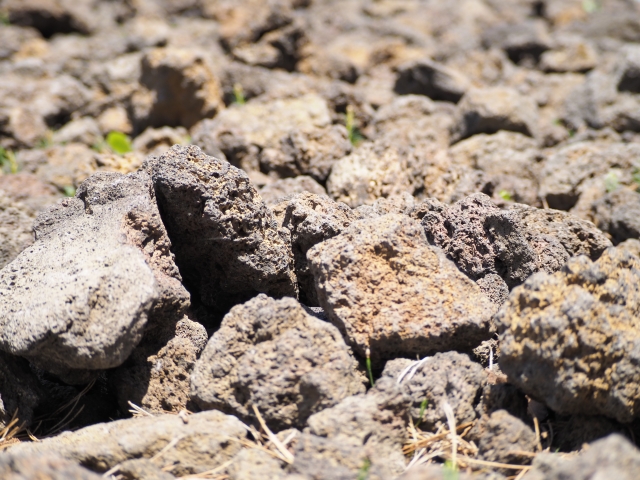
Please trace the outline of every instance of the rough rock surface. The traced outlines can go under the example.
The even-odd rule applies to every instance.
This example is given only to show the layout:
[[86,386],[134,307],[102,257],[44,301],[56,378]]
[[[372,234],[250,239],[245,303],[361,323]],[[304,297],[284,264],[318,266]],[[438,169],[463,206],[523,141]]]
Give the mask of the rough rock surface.
[[147,331],[145,337],[124,364],[114,374],[112,382],[115,386],[120,407],[124,412],[130,408],[128,402],[131,402],[150,412],[156,413],[171,412],[176,413],[188,408],[190,397],[190,384],[189,377],[195,366],[196,361],[208,341],[208,336],[205,327],[185,316],[172,328],[166,327],[157,331]]
[[511,381],[529,395],[543,402],[557,412],[568,413],[601,414],[612,417],[622,422],[629,422],[640,414],[640,398],[635,387],[639,381],[635,366],[638,361],[638,339],[635,333],[640,311],[640,260],[623,249],[610,248],[594,263],[584,256],[572,258],[560,271],[553,274],[537,273],[514,291],[496,319],[501,333],[501,367]]
[[316,195],[311,193],[301,193],[287,199],[272,207],[275,216],[280,226],[288,229],[291,235],[291,242],[295,265],[295,270],[299,288],[301,303],[310,306],[318,306],[314,280],[309,268],[307,257],[308,250],[315,245],[339,234],[354,221],[358,219],[358,215],[346,205],[332,200],[325,196]]
[[226,162],[207,156],[196,146],[175,146],[161,157],[149,157],[145,167],[152,176],[160,210],[170,238],[175,245],[174,249],[176,260],[185,283],[205,304],[223,311],[231,305],[244,301],[260,292],[276,296],[297,296],[292,255],[284,233],[279,231],[273,215],[263,202],[245,173]]
[[182,126],[190,128],[204,118],[210,118],[223,108],[220,86],[202,54],[186,49],[165,48],[151,50],[142,58],[140,83],[146,88],[139,92],[134,100],[136,109],[134,119],[139,131],[148,126],[156,127],[167,126]]
[[332,322],[337,325],[357,352],[364,356],[368,348],[375,362],[401,354],[410,356],[457,348],[467,348],[489,337],[491,333],[490,319],[492,308],[488,300],[476,285],[467,278],[437,249],[429,246],[419,223],[404,215],[388,214],[377,218],[355,222],[341,234],[314,246],[307,255],[315,281],[319,302]]
[[505,210],[499,209],[486,195],[477,193],[448,206],[431,199],[420,206],[423,226],[430,242],[442,248],[461,270],[475,280],[492,281],[486,276],[499,275],[510,289],[521,283],[533,273],[540,270],[550,272],[557,271],[572,256],[584,254],[595,260],[612,243],[592,223],[562,212],[516,204]]
[[578,480],[586,480],[612,478],[620,480],[634,480],[640,468],[640,451],[621,435],[611,435],[606,438],[590,444],[587,450],[576,456],[564,458],[557,454],[545,453],[536,457],[532,464],[533,468],[527,473],[527,478],[533,480],[563,480],[567,478]]
[[103,472],[127,460],[140,458],[151,459],[172,441],[179,440],[173,447],[165,451],[157,461],[163,465],[172,465],[171,473],[175,476],[204,472],[219,466],[233,457],[241,448],[240,440],[245,438],[246,430],[237,418],[215,411],[198,413],[182,418],[178,415],[146,416],[90,426],[74,432],[69,432],[35,443],[27,443],[19,444],[11,448],[10,453],[17,455],[27,455],[33,458],[50,453],[54,453],[66,459],[77,462],[94,471]]
[[607,194],[592,204],[592,217],[594,222],[600,229],[609,233],[615,243],[619,243],[631,238],[636,239],[640,238],[640,193],[634,190],[621,188]]
[[33,234],[32,227],[35,215],[33,211],[21,203],[13,201],[0,189],[0,270],[16,257],[20,252],[33,243]]
[[294,195],[308,192],[317,195],[326,195],[326,191],[323,186],[318,183],[312,178],[308,176],[301,175],[294,178],[286,178],[277,180],[267,184],[259,190],[259,194],[267,205],[272,207]]
[[410,401],[396,386],[392,379],[381,379],[369,393],[348,397],[336,406],[324,410],[310,417],[305,432],[334,441],[342,448],[348,445],[363,448],[373,467],[377,467],[388,474],[385,478],[398,474],[404,470],[405,462],[400,446],[406,437],[405,423]]
[[94,176],[82,185],[75,198],[65,200],[39,216],[34,227],[37,241],[0,272],[0,292],[5,301],[0,304],[0,347],[13,354],[29,357],[50,371],[58,366],[73,369],[101,369],[115,367],[124,361],[141,338],[147,321],[166,322],[179,315],[189,303],[189,295],[180,283],[180,276],[169,250],[171,246],[158,213],[149,176],[142,172],[130,175],[101,173]]
[[535,137],[538,131],[538,109],[534,100],[520,94],[514,89],[503,87],[494,87],[490,88],[470,88],[459,102],[458,107],[457,121],[453,133],[453,140],[461,140],[475,134],[486,133],[490,134],[502,130],[512,131]]
[[10,480],[25,480],[32,479],[55,480],[98,480],[102,477],[71,461],[62,458],[55,454],[51,454],[39,455],[36,457],[29,455],[21,455],[5,454],[0,456],[0,475],[3,479]]
[[425,95],[434,100],[439,100],[457,103],[460,99],[470,87],[470,83],[466,77],[458,72],[447,68],[435,62],[427,60],[423,60],[403,65],[398,68],[398,76],[394,88],[395,92],[401,94],[418,94]]
[[254,418],[252,407],[256,406],[268,425],[279,430],[293,426],[303,427],[310,415],[336,404],[344,398],[364,391],[365,377],[357,371],[357,365],[336,328],[328,323],[311,316],[292,298],[275,300],[264,295],[260,295],[244,304],[234,307],[224,319],[221,328],[212,336],[196,366],[191,378],[193,398],[202,409],[218,409],[247,418]]
[[[447,423],[446,415],[442,407],[443,402],[448,402],[453,411],[457,422],[461,424],[473,421],[476,417],[475,407],[487,379],[480,364],[471,361],[467,355],[455,352],[438,353],[415,362],[405,359],[399,359],[388,361],[381,376],[395,380],[403,392],[411,398],[411,416],[415,422],[420,421],[423,429],[431,430]],[[422,406],[426,398],[428,403],[423,411]]]
[[[530,457],[526,453],[532,454],[536,447],[536,436],[532,429],[521,420],[505,410],[496,410],[486,417],[482,418],[470,433],[470,438],[474,439],[477,443],[480,455],[485,460],[495,462],[521,465],[530,462]],[[505,469],[505,473],[510,472]]]

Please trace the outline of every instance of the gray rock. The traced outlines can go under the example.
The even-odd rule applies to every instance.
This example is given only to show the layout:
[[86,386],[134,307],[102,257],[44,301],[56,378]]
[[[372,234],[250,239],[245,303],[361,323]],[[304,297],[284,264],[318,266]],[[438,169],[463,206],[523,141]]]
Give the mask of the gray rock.
[[275,480],[282,480],[287,479],[287,475],[283,469],[283,462],[275,458],[269,453],[265,451],[253,448],[245,448],[238,453],[233,459],[233,461],[226,470],[230,480],[252,480],[260,478]]
[[260,195],[266,204],[272,208],[283,201],[290,199],[293,196],[307,192],[315,195],[326,196],[326,190],[316,181],[312,177],[302,175],[294,178],[289,178],[279,179],[267,184],[258,191]]
[[470,88],[458,104],[458,112],[452,137],[452,141],[458,141],[475,134],[484,133],[492,134],[500,130],[504,130],[518,132],[529,136],[536,137],[538,128],[538,107],[532,98],[521,95],[516,90],[506,87],[492,87],[490,88]]
[[[433,430],[442,425],[447,425],[446,415],[442,407],[443,402],[448,402],[454,413],[457,423],[461,424],[473,421],[476,417],[475,407],[486,381],[486,377],[480,364],[471,361],[467,355],[454,352],[447,352],[434,355],[415,362],[405,359],[399,359],[388,361],[381,376],[391,378],[397,383],[403,392],[411,398],[411,407],[410,414],[414,421],[419,422],[423,429]],[[426,399],[426,408],[422,411],[423,403]],[[411,366],[410,370],[404,371]]]
[[395,92],[402,95],[407,94],[416,94],[425,95],[436,101],[439,100],[457,103],[470,86],[469,80],[461,73],[429,60],[421,60],[402,65],[398,68],[398,74],[394,89]]
[[165,226],[174,245],[175,259],[186,284],[206,304],[222,311],[261,292],[276,296],[297,296],[292,254],[284,232],[279,230],[272,213],[263,202],[245,173],[226,162],[207,156],[196,146],[175,146],[161,157],[149,157],[145,167],[151,174]]
[[220,85],[204,55],[191,49],[162,48],[149,51],[142,57],[140,82],[145,88],[137,92],[133,99],[134,109],[134,122],[139,132],[147,127],[178,126],[190,128],[202,119],[212,117],[223,108]]
[[635,45],[629,45],[623,50],[623,54],[617,73],[617,87],[618,91],[625,91],[633,93],[640,93],[640,48]]
[[412,193],[416,190],[415,179],[412,174],[409,158],[398,148],[385,142],[364,143],[351,154],[343,158],[335,163],[327,181],[327,191],[334,200],[345,203],[352,208],[365,204],[371,204],[380,197],[387,197],[405,192]]
[[91,18],[91,1],[80,1],[75,4],[67,2],[40,0],[8,0],[3,4],[10,24],[32,27],[38,30],[45,37],[50,37],[56,33],[70,33],[75,32],[87,35],[94,30],[96,21]]
[[212,337],[197,364],[191,378],[192,394],[196,403],[203,409],[218,409],[247,418],[254,418],[252,406],[256,406],[270,428],[280,430],[293,426],[303,427],[310,415],[336,404],[347,396],[364,392],[365,377],[357,371],[357,365],[336,328],[329,324],[307,314],[295,300],[290,298],[275,300],[264,295],[260,295],[244,304],[234,307],[223,320],[221,328]]
[[81,466],[76,463],[62,458],[54,453],[48,453],[44,455],[33,456],[31,455],[15,455],[11,453],[5,453],[0,456],[0,475],[3,479],[10,480],[25,480],[34,479],[59,480],[100,480],[102,477]]
[[148,320],[153,324],[175,321],[189,304],[189,295],[180,283],[180,275],[174,263],[169,241],[156,206],[150,177],[142,172],[130,175],[101,173],[94,176],[81,185],[76,198],[64,200],[37,218],[35,226],[36,242],[0,272],[0,293],[7,300],[0,305],[0,348],[13,354],[28,357],[50,372],[59,369],[103,369],[118,366],[125,360],[140,340]]
[[531,480],[563,480],[569,478],[576,480],[614,479],[623,480],[634,480],[640,468],[640,452],[627,439],[620,435],[614,434],[590,444],[588,449],[576,456],[564,456],[559,454],[545,453],[536,456],[533,462],[532,468],[527,474],[527,478]]
[[532,66],[538,63],[541,55],[551,47],[552,40],[549,34],[547,23],[542,19],[527,19],[516,24],[510,23],[502,24],[486,30],[483,36],[483,44],[486,48],[495,47],[502,48],[513,63],[521,63]]
[[330,173],[334,163],[351,152],[352,146],[349,140],[347,130],[341,125],[333,125],[321,128],[294,129],[281,138],[279,148],[266,148],[261,151],[259,158],[262,172],[273,172],[282,177],[294,177],[300,175],[307,175],[319,182],[325,182]]
[[[325,438],[333,442],[325,447],[341,450],[348,446],[354,446],[364,450],[364,454],[370,461],[371,468],[387,474],[382,478],[390,478],[401,473],[405,467],[405,459],[401,449],[407,435],[405,423],[410,401],[398,388],[393,380],[387,378],[377,381],[375,388],[367,393],[348,397],[337,405],[317,413],[309,418],[306,433]],[[362,468],[362,463],[358,462],[362,453],[349,461],[353,468]]]
[[143,340],[135,349],[125,364],[112,373],[111,382],[115,387],[119,405],[122,411],[129,411],[129,401],[150,412],[157,413],[171,412],[177,413],[190,407],[190,385],[189,378],[197,360],[207,343],[208,337],[205,327],[185,316],[172,329],[168,326],[160,331],[147,331]]
[[89,426],[74,432],[65,432],[55,437],[44,439],[39,442],[17,444],[8,451],[12,454],[28,456],[35,458],[52,453],[98,472],[104,472],[125,461],[135,459],[151,459],[170,443],[175,442],[173,446],[162,453],[154,462],[159,466],[172,465],[171,473],[175,476],[199,473],[218,467],[232,458],[243,448],[240,441],[246,439],[246,429],[237,418],[215,411],[208,411],[181,417],[177,415],[145,416]]
[[423,355],[439,351],[470,347],[491,336],[490,318],[494,308],[476,285],[465,276],[436,248],[429,246],[419,223],[404,215],[388,214],[377,218],[357,221],[339,235],[314,246],[306,253],[314,279],[319,302],[332,322],[339,327],[351,345],[362,356],[370,349],[372,361],[377,363],[399,355],[408,356]]
[[585,256],[573,257],[560,271],[553,274],[538,273],[512,292],[507,302],[495,318],[500,332],[500,365],[512,384],[559,413],[606,415],[624,423],[640,415],[640,396],[629,386],[638,382],[636,365],[640,349],[635,327],[640,311],[640,260],[624,249],[608,248],[596,262],[592,262]]
[[[519,419],[505,410],[496,410],[488,416],[481,419],[474,427],[469,434],[469,438],[477,442],[479,453],[484,460],[495,462],[521,465],[529,463],[531,457],[520,452],[527,452],[531,454],[535,451],[537,443],[535,434],[531,428]],[[505,473],[510,473],[510,470],[505,470]]]
[[628,239],[636,239],[640,238],[640,193],[631,189],[620,188],[607,194],[592,204],[592,211],[591,215],[595,223],[600,229],[609,233],[615,243],[623,242]]
[[295,195],[271,208],[280,226],[288,229],[291,235],[291,242],[300,293],[300,303],[311,306],[318,306],[318,301],[313,277],[309,269],[307,258],[307,252],[313,246],[339,234],[359,217],[346,204],[335,202],[325,196],[316,195],[307,192]]
[[32,227],[35,217],[35,213],[25,205],[20,202],[14,201],[6,195],[4,191],[0,189],[0,270],[15,258],[21,252],[34,242]]
[[160,466],[153,463],[151,460],[143,458],[144,459],[136,459],[126,460],[117,466],[117,470],[113,473],[127,480],[172,480],[176,478],[169,473],[162,470]]
[[12,420],[14,413],[22,424],[31,425],[34,410],[43,398],[43,391],[37,379],[30,369],[28,363],[23,359],[0,352],[0,428],[4,427]]
[[522,282],[536,270],[536,253],[526,240],[523,228],[515,212],[502,212],[485,194],[474,194],[448,207],[432,199],[426,201],[429,211],[424,214],[422,221],[429,242],[439,247],[453,260],[460,270],[476,281],[489,274],[497,274],[511,287]]

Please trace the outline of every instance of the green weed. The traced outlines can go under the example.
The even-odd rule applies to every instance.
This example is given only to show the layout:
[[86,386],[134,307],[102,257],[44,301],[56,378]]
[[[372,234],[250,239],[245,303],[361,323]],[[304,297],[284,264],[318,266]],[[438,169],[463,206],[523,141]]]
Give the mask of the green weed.
[[588,14],[590,14],[598,11],[601,7],[600,1],[598,0],[583,0],[582,3],[582,7],[584,11]]
[[503,200],[508,201],[513,201],[513,197],[511,193],[508,191],[503,189],[498,192],[498,194]]
[[348,133],[348,137],[350,142],[353,146],[357,146],[365,139],[355,124],[355,114],[354,109],[352,105],[348,105],[346,109],[345,121],[345,125]]
[[244,91],[242,85],[238,83],[236,83],[233,87],[234,101],[233,103],[238,105],[242,105],[246,104],[246,99],[244,95]]
[[0,25],[6,25],[6,26],[10,25],[10,21],[8,13],[4,11],[0,11]]
[[620,186],[618,174],[615,171],[611,170],[604,176],[604,183],[606,191],[609,193],[617,190]]
[[415,426],[417,427],[423,419],[425,413],[429,403],[428,398],[425,398],[421,403],[419,412],[419,416]]
[[0,166],[5,172],[10,173],[17,173],[18,167],[16,156],[12,150],[8,150],[0,146]]
[[459,472],[456,464],[454,464],[450,459],[444,462],[443,475],[444,480],[458,480],[459,476]]
[[368,457],[364,459],[363,464],[359,470],[357,480],[367,480],[367,479],[369,475],[369,471],[371,466],[371,462]]
[[130,138],[125,134],[121,132],[113,131],[108,134],[106,139],[106,143],[113,152],[120,155],[131,152],[132,148]]
[[71,186],[66,186],[63,188],[63,192],[66,197],[74,197],[76,193],[76,189],[75,187],[70,185]]
[[370,355],[370,350],[368,347],[366,350],[366,366],[371,386],[371,387],[375,387],[372,371]]
[[45,149],[49,147],[53,144],[53,132],[52,130],[48,130],[44,136],[38,140],[35,147],[39,149]]

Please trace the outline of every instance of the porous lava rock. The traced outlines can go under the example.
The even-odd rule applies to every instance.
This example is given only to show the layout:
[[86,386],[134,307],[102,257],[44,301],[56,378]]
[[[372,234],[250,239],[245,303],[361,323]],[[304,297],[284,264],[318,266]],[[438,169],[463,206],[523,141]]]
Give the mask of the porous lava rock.
[[412,356],[459,348],[467,348],[491,336],[490,318],[494,310],[488,299],[440,250],[429,245],[420,224],[406,215],[390,214],[376,218],[357,221],[339,235],[314,246],[307,254],[320,305],[334,324],[338,326],[356,351],[364,356],[369,349],[374,362],[400,355]]
[[195,401],[202,409],[218,409],[247,418],[255,418],[252,407],[256,407],[269,426],[279,430],[293,426],[303,427],[310,415],[336,404],[348,396],[364,392],[365,377],[357,371],[357,364],[337,329],[332,325],[309,315],[296,300],[289,298],[275,300],[264,295],[259,295],[245,304],[234,307],[224,318],[220,329],[213,335],[199,360],[191,377],[192,394]]
[[297,296],[292,254],[285,232],[279,230],[273,214],[264,203],[244,172],[226,162],[206,155],[196,146],[176,146],[163,155],[147,159],[144,167],[151,174],[162,218],[174,246],[176,261],[186,285],[206,305],[225,311],[232,305],[245,301],[258,293],[267,293],[273,296]]
[[300,299],[303,304],[310,306],[318,306],[318,302],[313,277],[310,271],[307,256],[308,250],[313,246],[337,235],[350,225],[350,223],[358,219],[358,214],[343,203],[334,201],[326,197],[307,192],[296,195],[275,205],[272,209],[280,226],[288,229],[291,235],[291,242],[294,258],[296,275],[300,292]]
[[552,274],[541,272],[533,276],[512,292],[507,302],[496,317],[500,335],[501,354],[500,365],[512,383],[534,398],[560,413],[600,414],[614,418],[621,422],[630,422],[640,414],[640,397],[635,387],[639,381],[637,367],[640,340],[636,333],[640,316],[640,259],[623,249],[608,248],[595,263],[584,256],[573,257],[559,272]]
[[121,365],[141,339],[147,322],[156,323],[170,322],[175,317],[179,318],[189,303],[189,294],[184,288],[170,249],[171,245],[157,209],[150,177],[144,172],[128,175],[109,173],[96,174],[81,185],[75,198],[66,199],[38,216],[34,227],[36,241],[0,272],[0,294],[4,300],[0,305],[0,348],[13,354],[27,357],[47,370],[56,372],[66,369],[104,369]]

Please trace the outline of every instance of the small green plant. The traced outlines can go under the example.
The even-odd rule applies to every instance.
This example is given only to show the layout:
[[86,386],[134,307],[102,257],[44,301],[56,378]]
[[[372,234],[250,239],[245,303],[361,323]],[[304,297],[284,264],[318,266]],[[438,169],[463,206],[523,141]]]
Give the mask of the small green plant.
[[244,91],[242,85],[238,83],[237,83],[233,85],[234,102],[232,103],[239,105],[243,105],[246,103],[246,99],[244,95]]
[[426,398],[421,402],[418,419],[416,426],[417,427],[423,419],[425,413],[429,403],[428,398]]
[[36,144],[35,147],[39,149],[45,149],[49,147],[53,144],[53,131],[49,129],[42,138],[39,139]]
[[5,11],[0,11],[0,25],[6,25],[6,26],[10,25],[10,21],[8,13]]
[[363,460],[363,464],[359,470],[357,480],[366,480],[369,476],[369,471],[371,466],[371,462],[369,458],[367,457]]
[[352,105],[348,105],[346,109],[345,121],[345,125],[348,133],[348,137],[350,142],[353,146],[358,146],[364,139],[361,133],[355,124],[355,114],[354,109]]
[[113,131],[108,134],[106,139],[106,143],[113,152],[120,155],[131,152],[132,148],[130,138],[125,134],[121,132]]
[[10,173],[17,173],[18,167],[16,156],[12,150],[8,150],[0,146],[0,166],[5,172]]
[[600,10],[601,6],[599,0],[583,0],[582,3],[582,7],[584,11],[588,14],[590,14]]
[[66,197],[74,197],[76,193],[76,189],[74,186],[71,185],[63,187],[63,192]]
[[640,193],[640,167],[637,167],[633,170],[632,175],[632,181],[637,184],[636,191]]
[[371,387],[375,387],[372,371],[370,355],[370,350],[368,347],[366,350],[366,366],[371,386]]
[[498,192],[498,194],[503,200],[508,201],[513,201],[513,197],[511,193],[508,191],[503,189]]
[[458,480],[459,476],[459,471],[457,465],[450,460],[446,460],[444,464],[443,473],[443,478],[446,480]]
[[100,137],[91,147],[93,150],[99,153],[103,153],[109,148],[104,138]]
[[610,170],[604,177],[604,183],[606,191],[609,193],[617,190],[620,186],[618,174],[614,170]]

